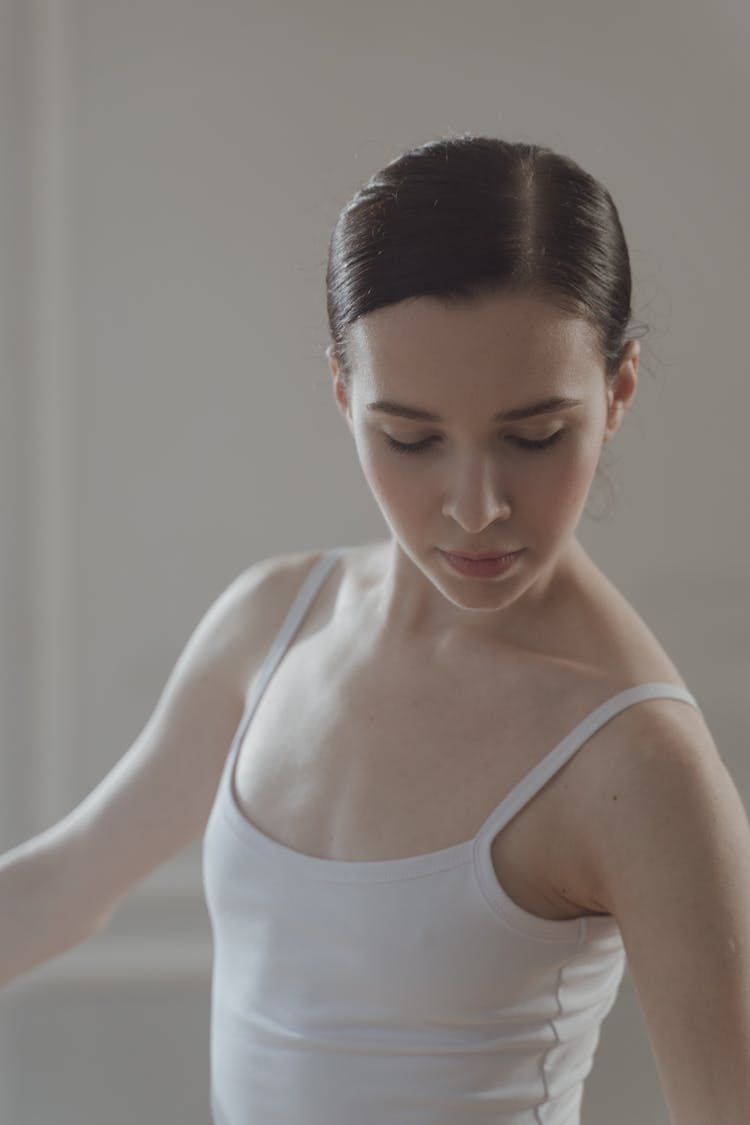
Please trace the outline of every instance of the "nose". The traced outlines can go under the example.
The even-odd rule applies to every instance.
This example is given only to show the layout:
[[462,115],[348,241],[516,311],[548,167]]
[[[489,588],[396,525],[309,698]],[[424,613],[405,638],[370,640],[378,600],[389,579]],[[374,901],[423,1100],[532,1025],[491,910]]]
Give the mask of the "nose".
[[451,478],[445,490],[442,514],[454,520],[468,533],[478,534],[497,520],[505,521],[511,516],[512,508],[507,489],[497,478],[497,463],[492,464],[492,459],[479,456],[466,460],[460,467],[452,469]]

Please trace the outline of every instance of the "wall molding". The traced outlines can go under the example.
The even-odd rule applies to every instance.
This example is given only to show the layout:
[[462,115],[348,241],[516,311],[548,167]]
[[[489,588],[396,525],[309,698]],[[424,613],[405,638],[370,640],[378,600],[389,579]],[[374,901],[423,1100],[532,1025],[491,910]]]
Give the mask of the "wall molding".
[[31,710],[29,718],[30,821],[43,827],[53,822],[70,800],[72,789],[70,774],[75,685],[69,646],[75,630],[75,546],[76,528],[73,495],[74,400],[71,357],[72,316],[71,309],[70,243],[72,238],[71,115],[71,23],[69,5],[52,0],[43,0],[29,9],[27,46],[31,79],[30,197],[26,219],[30,267],[30,292],[27,342],[31,391],[30,450],[32,526],[28,568],[29,612],[32,635]]

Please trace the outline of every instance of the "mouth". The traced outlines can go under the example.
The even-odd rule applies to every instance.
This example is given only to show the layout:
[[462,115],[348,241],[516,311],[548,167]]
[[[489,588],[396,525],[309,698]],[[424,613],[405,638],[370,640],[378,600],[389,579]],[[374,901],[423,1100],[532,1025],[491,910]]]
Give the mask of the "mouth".
[[516,549],[509,551],[499,552],[471,553],[460,551],[444,550],[444,553],[473,561],[478,561],[491,559],[494,560],[505,558],[518,553],[522,549]]
[[498,555],[484,554],[462,554],[440,551],[447,563],[454,571],[468,578],[483,579],[497,578],[513,569],[518,559],[523,553],[523,548],[515,551]]

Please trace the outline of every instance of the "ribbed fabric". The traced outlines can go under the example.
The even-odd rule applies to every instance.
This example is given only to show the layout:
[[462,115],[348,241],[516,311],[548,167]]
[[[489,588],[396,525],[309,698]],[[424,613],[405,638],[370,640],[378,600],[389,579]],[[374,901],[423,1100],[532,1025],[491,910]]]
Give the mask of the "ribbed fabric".
[[299,853],[262,834],[241,812],[232,785],[238,747],[267,684],[325,578],[345,548],[324,553],[303,582],[266,659],[230,749],[203,841],[204,885],[214,939],[211,1017],[211,1107],[217,1125],[579,1125],[584,1080],[590,1071],[602,1022],[614,1003],[626,965],[618,924],[609,915],[553,921],[529,913],[513,902],[496,880],[491,858],[492,839],[597,730],[622,710],[642,700],[664,697],[698,705],[690,692],[669,683],[645,683],[616,694],[588,715],[502,801],[471,840],[442,850],[394,860],[362,862],[328,860]]

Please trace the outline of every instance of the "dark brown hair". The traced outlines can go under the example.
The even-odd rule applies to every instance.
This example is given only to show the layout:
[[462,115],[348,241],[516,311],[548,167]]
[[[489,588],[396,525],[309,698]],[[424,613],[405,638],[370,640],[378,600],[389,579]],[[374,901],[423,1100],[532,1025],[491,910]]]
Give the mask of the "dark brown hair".
[[373,175],[342,208],[330,238],[326,278],[329,333],[345,386],[351,376],[347,353],[347,331],[361,316],[413,296],[435,296],[448,301],[461,301],[496,293],[534,293],[566,313],[584,319],[592,328],[608,379],[616,375],[627,341],[632,338],[631,277],[629,254],[617,209],[607,189],[573,160],[542,146],[467,134],[458,137],[438,139],[408,150]]

